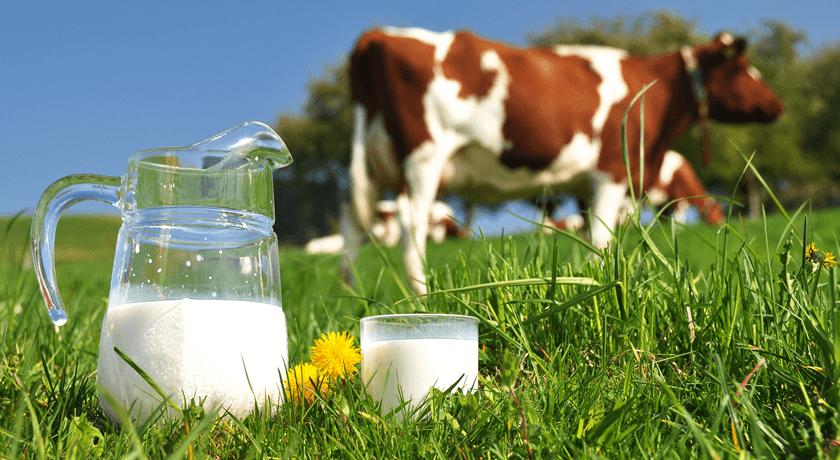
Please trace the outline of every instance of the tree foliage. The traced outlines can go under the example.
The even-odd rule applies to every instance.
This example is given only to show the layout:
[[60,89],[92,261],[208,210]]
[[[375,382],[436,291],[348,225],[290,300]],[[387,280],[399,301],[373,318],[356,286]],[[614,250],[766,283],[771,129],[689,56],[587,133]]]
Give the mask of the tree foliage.
[[308,98],[300,115],[286,113],[281,115],[275,124],[275,128],[286,143],[296,160],[299,158],[306,162],[313,160],[320,162],[326,160],[335,160],[345,164],[349,161],[352,118],[349,100],[350,94],[348,72],[346,62],[338,65],[325,68],[325,76],[311,79],[308,86]]
[[697,33],[695,22],[686,20],[666,12],[653,12],[634,18],[620,17],[612,19],[593,17],[588,24],[559,17],[554,26],[537,33],[531,32],[526,35],[526,41],[533,46],[551,46],[559,44],[574,44],[608,46],[623,49],[634,55],[647,55],[671,52],[685,45],[694,45],[706,41],[706,37]]
[[802,116],[801,133],[802,143],[805,149],[812,157],[820,159],[823,167],[829,168],[832,179],[836,179],[840,174],[840,43],[822,49],[812,60],[807,63],[809,84],[802,91]]
[[290,167],[278,170],[275,174],[275,199],[276,217],[275,230],[281,241],[294,244],[303,244],[311,238],[331,233],[337,230],[337,221],[339,217],[339,200],[343,190],[347,190],[346,168],[349,158],[352,121],[349,100],[349,86],[346,64],[326,67],[324,76],[313,78],[308,85],[308,98],[301,114],[284,113],[279,116],[273,127],[292,153],[294,161]]

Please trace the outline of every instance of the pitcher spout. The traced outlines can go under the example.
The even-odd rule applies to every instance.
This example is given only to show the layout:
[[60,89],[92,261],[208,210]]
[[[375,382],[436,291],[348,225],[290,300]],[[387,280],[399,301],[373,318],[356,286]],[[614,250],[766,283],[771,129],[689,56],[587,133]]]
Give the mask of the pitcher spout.
[[227,157],[222,161],[207,168],[211,170],[228,169],[240,167],[248,162],[264,162],[273,170],[288,166],[292,163],[292,156],[282,139],[268,126],[261,122],[247,122],[201,142],[187,147],[188,149],[223,152],[227,152]]

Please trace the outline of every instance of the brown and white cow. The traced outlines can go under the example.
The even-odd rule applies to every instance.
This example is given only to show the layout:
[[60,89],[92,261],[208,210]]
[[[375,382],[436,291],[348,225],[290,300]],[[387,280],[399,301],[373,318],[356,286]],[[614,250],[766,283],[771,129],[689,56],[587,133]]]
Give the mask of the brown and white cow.
[[[770,122],[782,113],[782,103],[746,61],[744,41],[722,33],[711,43],[649,58],[631,56],[622,50],[600,47],[517,48],[480,38],[466,32],[433,32],[416,28],[386,28],[361,35],[350,61],[351,94],[354,105],[354,125],[351,166],[352,218],[344,227],[348,258],[354,258],[365,230],[372,224],[372,207],[384,187],[403,192],[406,199],[399,200],[405,268],[416,293],[426,293],[424,263],[430,209],[440,189],[452,192],[472,202],[489,202],[534,197],[546,190],[583,197],[591,206],[593,244],[604,248],[609,242],[629,185],[620,143],[622,118],[633,97],[648,83],[656,82],[646,93],[644,145],[645,153],[645,189],[655,180],[669,145],[708,109],[708,118],[723,122]],[[639,174],[639,111],[631,110],[627,128],[631,172]]]

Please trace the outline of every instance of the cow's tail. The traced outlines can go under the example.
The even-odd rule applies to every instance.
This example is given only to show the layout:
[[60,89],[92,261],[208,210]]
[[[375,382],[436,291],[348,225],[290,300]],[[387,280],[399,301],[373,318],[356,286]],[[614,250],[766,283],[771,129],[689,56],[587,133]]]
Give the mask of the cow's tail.
[[367,111],[362,103],[354,102],[353,111],[353,128],[350,169],[349,168],[351,201],[352,211],[358,225],[365,230],[369,230],[373,223],[373,204],[372,199],[373,187],[367,169],[365,154]]
[[340,213],[341,232],[344,237],[344,252],[346,257],[341,257],[340,271],[344,280],[350,284],[354,283],[355,278],[351,264],[357,257],[362,243],[372,227],[372,221],[373,207],[371,203],[372,184],[367,171],[365,156],[366,126],[366,109],[364,105],[354,101],[353,111],[354,123],[349,173],[350,179],[350,199],[342,203]]

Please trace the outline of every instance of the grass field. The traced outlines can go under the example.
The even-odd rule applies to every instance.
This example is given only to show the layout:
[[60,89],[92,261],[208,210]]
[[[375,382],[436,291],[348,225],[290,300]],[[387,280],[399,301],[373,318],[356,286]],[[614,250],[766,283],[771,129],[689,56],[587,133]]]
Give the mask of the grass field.
[[[71,320],[56,332],[50,323],[28,260],[28,219],[0,220],[0,368],[0,448],[5,458],[621,458],[834,458],[840,454],[840,314],[837,310],[836,269],[803,270],[803,212],[789,221],[780,214],[749,222],[733,220],[723,228],[656,226],[647,231],[622,228],[615,245],[601,254],[592,254],[581,242],[564,235],[523,234],[510,237],[447,242],[429,247],[430,289],[439,293],[416,299],[407,293],[399,252],[366,247],[357,264],[361,282],[355,287],[344,286],[337,278],[338,257],[309,255],[295,248],[281,251],[281,275],[292,365],[308,358],[312,341],[327,331],[348,331],[357,338],[359,317],[392,312],[428,311],[474,315],[480,318],[480,391],[470,396],[438,394],[420,409],[424,416],[404,424],[380,415],[356,376],[328,398],[297,408],[289,404],[241,419],[220,419],[196,409],[184,411],[182,419],[151,427],[117,431],[101,415],[95,386],[99,333],[106,305],[117,220],[88,217],[64,217],[57,236],[58,281]],[[837,254],[840,211],[809,212],[806,242]],[[568,276],[593,279],[592,287],[568,284]]]

